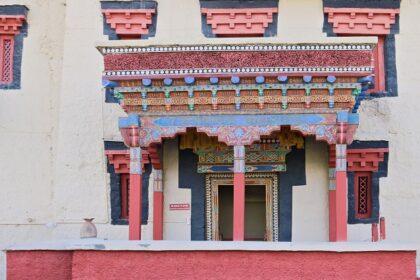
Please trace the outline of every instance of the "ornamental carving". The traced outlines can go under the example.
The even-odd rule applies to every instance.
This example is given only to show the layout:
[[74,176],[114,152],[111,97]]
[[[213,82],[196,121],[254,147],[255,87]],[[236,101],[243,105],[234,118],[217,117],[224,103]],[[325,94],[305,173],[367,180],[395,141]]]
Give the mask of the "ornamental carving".
[[197,127],[197,131],[206,133],[209,136],[217,136],[219,141],[225,143],[230,146],[241,146],[250,145],[260,140],[260,136],[265,135],[269,135],[276,130],[280,130],[280,126],[274,126],[225,126],[203,127]]
[[149,33],[149,27],[152,23],[152,16],[157,11],[154,9],[105,9],[101,11],[105,17],[106,23],[109,24],[112,29],[114,29],[119,38],[124,39],[140,38],[141,35],[145,35]]
[[385,35],[390,34],[391,25],[395,24],[395,19],[401,10],[397,9],[387,9],[365,8],[324,8],[324,13],[328,14],[328,22],[332,24],[334,33],[338,34],[342,34]]
[[23,15],[0,15],[0,35],[14,35],[18,34],[26,19],[27,18]]
[[214,8],[202,8],[200,12],[206,16],[206,23],[211,26],[213,34],[218,35],[264,35],[266,29],[273,21],[273,14],[278,12],[278,8],[232,8],[228,9]]

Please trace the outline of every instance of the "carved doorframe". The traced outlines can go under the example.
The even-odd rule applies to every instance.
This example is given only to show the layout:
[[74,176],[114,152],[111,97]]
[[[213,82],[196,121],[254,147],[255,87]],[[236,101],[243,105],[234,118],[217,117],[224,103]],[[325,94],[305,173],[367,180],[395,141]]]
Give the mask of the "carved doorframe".
[[[273,172],[267,173],[256,173],[246,173],[245,184],[248,185],[264,185],[266,189],[266,229],[267,241],[278,241],[278,174]],[[206,174],[206,188],[205,192],[206,198],[206,239],[210,241],[215,241],[219,240],[219,208],[218,189],[220,185],[233,185],[233,173],[213,173],[211,174]]]

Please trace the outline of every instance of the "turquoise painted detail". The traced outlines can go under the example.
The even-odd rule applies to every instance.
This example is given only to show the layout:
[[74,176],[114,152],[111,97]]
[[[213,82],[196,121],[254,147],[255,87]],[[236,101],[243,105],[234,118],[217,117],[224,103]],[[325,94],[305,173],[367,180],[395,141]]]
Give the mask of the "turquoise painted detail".
[[124,97],[119,91],[115,90],[114,90],[114,96],[120,103],[121,99],[122,101]]
[[348,89],[357,90],[357,92],[361,92],[361,84],[357,83],[337,83],[333,84],[327,83],[319,83],[314,84],[245,84],[223,85],[202,85],[180,86],[145,87],[120,87],[116,88],[119,92],[123,93],[127,93],[147,91],[147,92],[186,91],[192,90],[193,91],[203,91],[236,90],[253,90],[264,89],[262,90],[277,89],[283,91],[283,90],[294,89],[303,89],[305,90],[310,89],[325,89],[329,90],[340,89]]

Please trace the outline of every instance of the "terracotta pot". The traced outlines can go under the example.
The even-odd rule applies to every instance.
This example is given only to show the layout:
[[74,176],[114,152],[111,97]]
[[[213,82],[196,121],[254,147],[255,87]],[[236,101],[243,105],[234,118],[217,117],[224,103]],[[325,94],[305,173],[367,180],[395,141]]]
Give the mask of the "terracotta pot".
[[96,226],[91,222],[95,219],[93,218],[85,218],[84,221],[85,221],[82,225],[80,231],[80,238],[96,238],[97,236],[97,231]]

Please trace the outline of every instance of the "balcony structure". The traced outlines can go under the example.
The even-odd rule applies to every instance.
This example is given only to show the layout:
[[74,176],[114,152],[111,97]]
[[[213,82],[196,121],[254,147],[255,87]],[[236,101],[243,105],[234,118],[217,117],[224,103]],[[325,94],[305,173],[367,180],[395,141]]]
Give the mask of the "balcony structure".
[[[158,155],[163,139],[180,137],[180,149],[192,149],[199,158],[196,172],[206,175],[206,197],[205,240],[251,240],[245,232],[245,185],[265,185],[265,226],[260,240],[279,241],[279,214],[277,192],[277,174],[287,170],[286,156],[294,148],[303,149],[304,137],[313,136],[319,141],[323,141],[332,147],[330,158],[333,185],[330,181],[330,241],[343,241],[347,240],[347,145],[351,144],[359,122],[357,111],[358,96],[365,94],[373,69],[373,56],[374,44],[249,44],[213,45],[100,47],[104,60],[104,84],[113,88],[115,96],[128,116],[119,120],[119,128],[125,143],[130,149],[130,196],[129,239],[134,240],[141,239],[141,218],[140,196],[143,159],[141,151],[155,150],[154,166],[163,177],[161,159]],[[222,216],[219,212],[219,192],[222,185],[233,185],[233,230],[231,238],[219,231]],[[155,190],[154,210],[158,219],[154,221],[154,237],[162,237],[163,186],[161,180]]]

